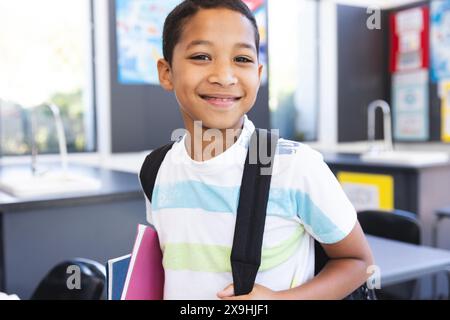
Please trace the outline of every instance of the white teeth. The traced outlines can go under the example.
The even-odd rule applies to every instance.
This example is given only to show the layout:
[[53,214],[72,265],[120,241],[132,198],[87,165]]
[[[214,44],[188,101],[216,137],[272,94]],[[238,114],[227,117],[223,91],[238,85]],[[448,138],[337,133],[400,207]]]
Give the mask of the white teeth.
[[225,102],[226,101],[233,101],[238,99],[236,98],[222,98],[212,97],[206,96],[203,98],[208,99],[212,99],[221,101]]

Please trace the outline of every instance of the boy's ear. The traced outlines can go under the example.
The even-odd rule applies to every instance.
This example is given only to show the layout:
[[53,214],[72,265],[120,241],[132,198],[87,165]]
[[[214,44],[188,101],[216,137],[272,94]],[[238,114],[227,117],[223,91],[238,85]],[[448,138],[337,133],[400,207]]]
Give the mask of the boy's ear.
[[170,66],[168,62],[164,59],[159,59],[157,63],[157,66],[160,84],[165,90],[169,91],[173,91],[172,76],[172,74]]
[[258,69],[258,73],[259,81],[260,85],[261,83],[263,72],[263,68],[264,68],[263,64],[259,64]]

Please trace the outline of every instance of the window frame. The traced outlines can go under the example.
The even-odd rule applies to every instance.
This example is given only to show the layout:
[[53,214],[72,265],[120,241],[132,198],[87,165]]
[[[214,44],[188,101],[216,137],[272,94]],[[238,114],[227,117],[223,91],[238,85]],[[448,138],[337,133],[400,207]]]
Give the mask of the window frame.
[[[86,37],[86,48],[85,53],[87,62],[85,76],[85,82],[82,87],[82,101],[84,109],[83,118],[83,123],[85,128],[86,142],[84,150],[80,151],[68,151],[69,154],[85,154],[98,152],[97,98],[96,65],[95,61],[96,57],[95,25],[95,9],[94,0],[83,0],[85,3],[87,14],[85,33]],[[0,159],[30,157],[32,151],[22,154],[5,153],[0,143]],[[59,150],[55,152],[47,152],[38,150],[38,155],[57,155]]]

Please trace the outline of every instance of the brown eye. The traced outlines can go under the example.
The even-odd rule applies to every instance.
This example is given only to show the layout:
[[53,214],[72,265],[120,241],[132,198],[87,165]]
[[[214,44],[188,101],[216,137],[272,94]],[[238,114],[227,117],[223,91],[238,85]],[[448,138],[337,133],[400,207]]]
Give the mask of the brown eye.
[[206,55],[197,55],[192,57],[189,59],[196,60],[200,60],[207,61],[211,59]]
[[234,60],[237,62],[244,63],[250,63],[254,62],[250,59],[246,57],[240,56],[242,57],[238,57]]

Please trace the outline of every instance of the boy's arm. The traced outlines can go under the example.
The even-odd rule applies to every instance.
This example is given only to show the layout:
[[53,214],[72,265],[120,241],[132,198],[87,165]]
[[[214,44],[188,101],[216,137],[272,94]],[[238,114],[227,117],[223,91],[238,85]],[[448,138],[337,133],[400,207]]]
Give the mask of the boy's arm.
[[322,244],[325,251],[330,258],[328,262],[319,274],[308,282],[295,288],[277,292],[275,295],[280,299],[300,299],[304,300],[321,299],[343,299],[366,281],[370,275],[367,271],[369,266],[373,265],[373,259],[371,251],[359,222],[356,222],[355,226],[351,232],[344,239],[337,243],[333,244]]
[[232,284],[219,293],[217,297],[228,300],[269,300],[274,299],[291,300],[318,300],[343,299],[366,281],[370,275],[367,271],[369,266],[373,265],[373,260],[371,250],[358,221],[357,221],[354,228],[344,239],[337,243],[333,244],[322,244],[322,245],[330,259],[321,272],[307,283],[291,289],[280,291],[273,291],[256,283],[252,292],[247,295],[241,296],[234,296]]

